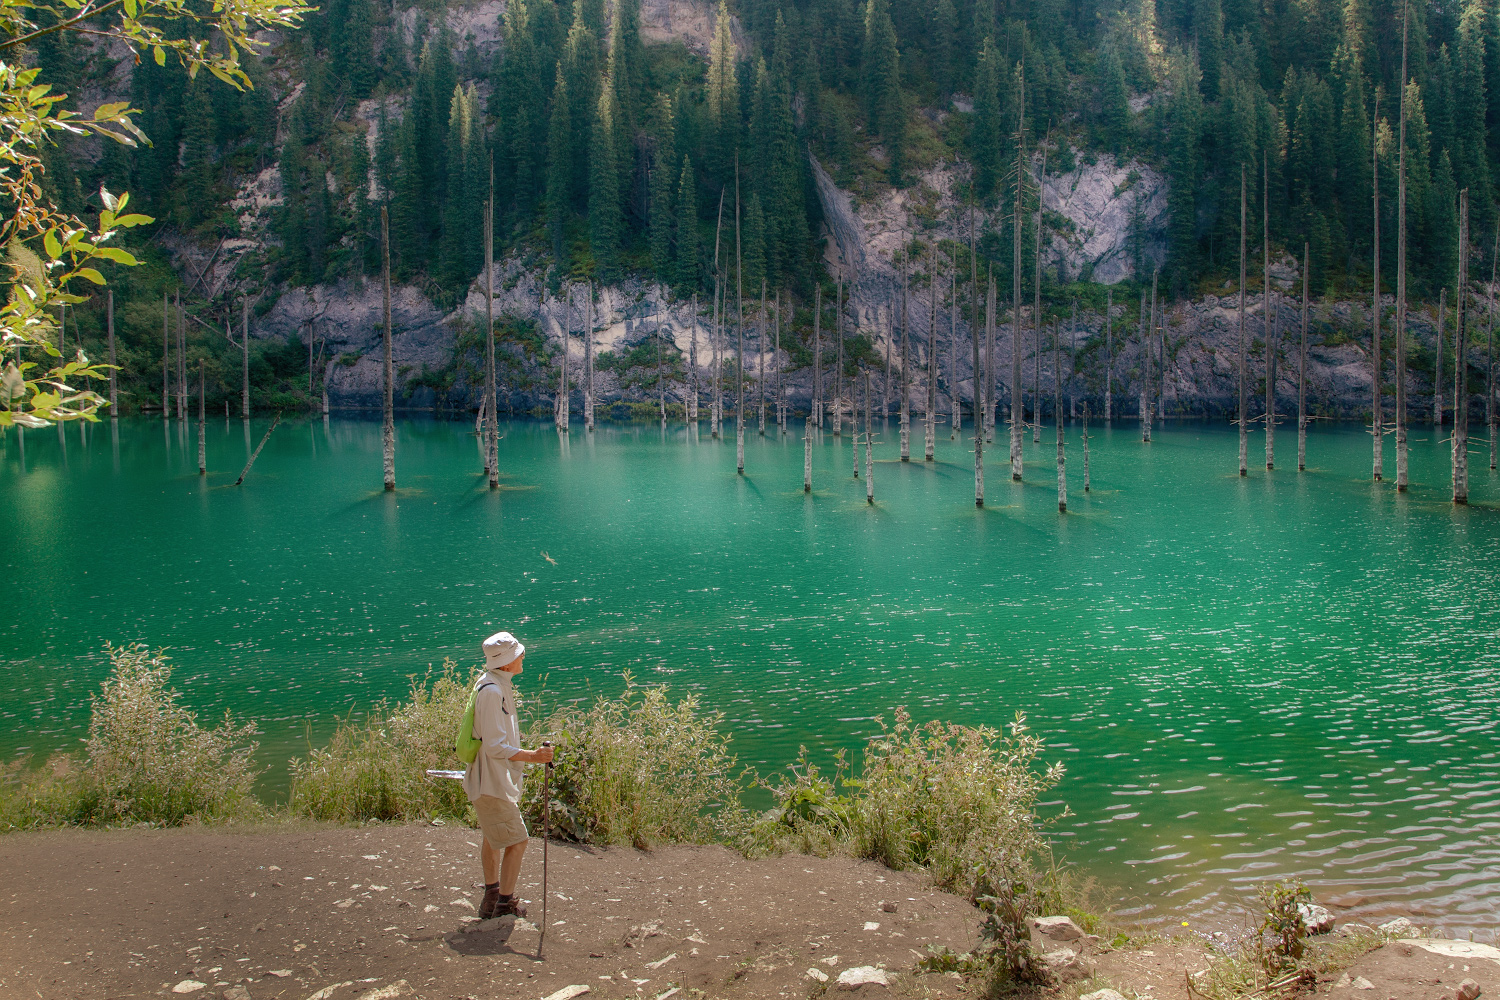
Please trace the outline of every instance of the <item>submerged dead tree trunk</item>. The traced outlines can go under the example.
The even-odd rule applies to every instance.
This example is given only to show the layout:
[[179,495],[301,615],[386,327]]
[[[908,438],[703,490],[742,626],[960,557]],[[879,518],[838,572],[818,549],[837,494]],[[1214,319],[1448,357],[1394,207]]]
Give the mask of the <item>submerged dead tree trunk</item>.
[[197,428],[198,458],[198,469],[199,475],[206,475],[206,436],[205,389],[204,360],[200,358],[199,410]]
[[815,283],[815,305],[813,313],[814,323],[814,365],[809,420],[813,427],[822,427],[822,377],[820,328],[821,330],[821,283]]
[[950,367],[949,390],[951,428],[950,433],[950,441],[957,438],[961,428],[961,406],[957,375],[956,358],[958,348],[957,325],[958,310],[956,272],[956,249],[950,256],[950,346],[949,355]]
[[1435,371],[1434,380],[1434,395],[1431,419],[1434,426],[1440,428],[1443,423],[1443,395],[1441,391],[1443,379],[1444,325],[1446,317],[1446,287],[1440,290],[1440,300],[1436,328]]
[[784,435],[786,431],[786,421],[784,387],[784,367],[780,356],[781,352],[780,344],[781,336],[781,292],[778,292],[776,307],[776,322],[774,359],[777,369],[776,399],[778,435]]
[[[1372,401],[1373,481],[1383,481],[1383,407],[1380,382],[1382,371],[1381,340],[1380,243],[1380,208],[1378,170],[1379,154],[1377,141],[1372,144],[1372,209],[1373,227],[1372,250],[1373,255],[1372,328],[1371,366],[1372,376]],[[1375,129],[1379,129],[1378,105],[1379,97],[1378,92],[1375,101]]]
[[391,492],[395,490],[395,453],[393,403],[391,277],[390,264],[388,208],[382,205],[381,212],[382,277],[383,301],[383,405],[382,446],[384,489]]
[[111,288],[107,293],[107,333],[110,370],[109,379],[109,401],[112,421],[118,419],[118,406],[116,373],[117,368],[116,346],[114,328],[113,292]]
[[1238,416],[1239,473],[1242,477],[1248,475],[1248,435],[1247,412],[1248,406],[1246,377],[1247,355],[1245,324],[1246,239],[1247,204],[1245,170],[1242,163],[1241,172],[1240,224],[1238,315]]
[[1112,417],[1112,383],[1113,379],[1112,324],[1112,288],[1107,293],[1105,320],[1106,333],[1105,344],[1105,365],[1106,373],[1104,399],[1104,411],[1103,418],[1107,424]]
[[1149,342],[1148,293],[1143,287],[1141,298],[1139,329],[1139,338],[1141,346],[1141,369],[1139,385],[1138,412],[1140,425],[1142,443],[1150,443],[1151,419],[1149,397],[1149,380],[1150,358]]
[[1276,417],[1275,402],[1276,364],[1278,344],[1277,316],[1271,282],[1269,246],[1269,179],[1268,156],[1263,161],[1263,323],[1266,360],[1265,391],[1265,458],[1267,471],[1274,469],[1274,446]]
[[162,316],[163,321],[162,381],[161,402],[164,421],[170,420],[171,413],[170,394],[170,342],[169,297],[164,291]]
[[744,468],[744,336],[742,254],[740,193],[738,159],[736,155],[735,179],[736,185],[735,212],[737,328],[737,398],[736,419],[737,449],[737,473],[743,476]]
[[998,409],[997,389],[998,385],[998,373],[996,369],[995,350],[997,320],[996,313],[996,293],[992,266],[988,274],[985,313],[985,376],[984,383],[986,443],[993,443]]
[[902,462],[910,462],[910,381],[909,376],[910,346],[909,323],[910,319],[909,300],[909,280],[905,259],[903,256],[901,299],[901,359],[899,415],[900,457]]
[[1469,262],[1468,217],[1468,189],[1464,188],[1459,194],[1458,277],[1456,290],[1455,347],[1454,432],[1452,436],[1452,501],[1457,504],[1467,504],[1468,491],[1467,447],[1468,427],[1467,358],[1466,344],[1468,337],[1464,324]]
[[977,265],[976,261],[973,206],[971,200],[969,225],[971,274],[971,341],[973,376],[972,408],[974,427],[974,465],[975,505],[983,507],[984,497],[983,441],[984,435],[981,397],[983,380],[979,345]]
[[[842,436],[843,386],[844,362],[842,324],[842,273],[836,279],[835,318],[836,358],[832,405],[833,434],[836,439]],[[851,435],[854,433],[851,419]]]
[[1495,413],[1493,402],[1494,378],[1493,357],[1494,335],[1494,304],[1496,276],[1495,267],[1500,264],[1500,227],[1497,227],[1496,246],[1492,254],[1492,273],[1487,292],[1487,361],[1486,384],[1486,419],[1489,441],[1489,468],[1493,470],[1496,466]]
[[1047,151],[1047,142],[1042,145],[1041,165],[1037,183],[1037,205],[1035,215],[1035,229],[1033,322],[1035,331],[1035,372],[1034,385],[1033,444],[1039,443],[1042,414],[1041,358],[1042,346],[1042,316],[1040,295],[1042,262],[1042,225],[1043,219],[1042,192],[1045,175]]
[[764,438],[766,429],[766,403],[765,394],[766,382],[765,371],[766,365],[764,348],[767,317],[766,299],[767,285],[766,280],[762,279],[757,337],[757,368],[758,408],[758,435]]
[[936,328],[938,317],[938,290],[936,274],[929,275],[929,333],[927,354],[928,366],[928,387],[925,420],[924,460],[930,462],[935,460],[935,446],[937,395],[937,385],[940,366],[938,357]]
[[1304,245],[1303,278],[1298,375],[1298,471],[1305,471],[1307,417],[1306,408],[1306,368],[1308,323],[1310,246],[1306,241]]
[[1054,413],[1056,432],[1056,451],[1058,509],[1060,513],[1066,512],[1067,502],[1067,488],[1066,481],[1064,428],[1061,387],[1059,337],[1055,320],[1053,333],[1054,349]]
[[248,419],[250,415],[250,387],[248,353],[248,296],[242,299],[242,324],[241,337],[242,359],[242,418]]
[[691,298],[690,313],[690,344],[688,365],[690,382],[689,390],[685,402],[685,423],[695,427],[698,421],[699,399],[699,376],[696,353],[696,335],[697,297],[695,292]]
[[1409,479],[1406,415],[1406,255],[1407,231],[1406,208],[1407,183],[1406,170],[1406,109],[1405,90],[1407,86],[1408,13],[1407,6],[1403,1],[1402,66],[1399,91],[1398,190],[1398,217],[1395,368],[1395,432],[1397,459],[1397,491],[1407,490]]
[[1086,400],[1083,409],[1082,443],[1083,451],[1083,486],[1084,492],[1090,492],[1090,465],[1088,428],[1089,418],[1089,407]]
[[486,306],[485,312],[486,330],[486,394],[489,404],[489,412],[486,423],[485,447],[488,488],[498,490],[498,397],[493,312],[493,212],[494,208],[493,173],[491,169],[490,188],[490,197],[484,204],[484,255]]
[[181,302],[180,288],[175,295],[177,318],[177,352],[178,394],[177,401],[179,421],[185,422],[187,418],[188,395],[186,353],[186,315]]
[[584,415],[585,431],[594,430],[596,401],[595,394],[594,349],[593,287],[591,280],[586,286],[586,303],[583,330],[585,361],[584,392]]
[[865,375],[865,443],[866,475],[865,480],[867,500],[867,504],[873,504],[874,493],[873,480],[873,464],[871,430],[871,395],[870,374],[867,368]]

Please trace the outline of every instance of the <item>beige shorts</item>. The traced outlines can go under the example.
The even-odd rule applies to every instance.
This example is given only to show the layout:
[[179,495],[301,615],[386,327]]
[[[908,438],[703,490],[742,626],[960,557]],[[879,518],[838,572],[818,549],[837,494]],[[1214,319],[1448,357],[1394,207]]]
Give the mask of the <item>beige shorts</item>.
[[505,798],[481,795],[473,804],[481,830],[487,843],[493,850],[500,850],[528,840],[528,832],[517,804]]

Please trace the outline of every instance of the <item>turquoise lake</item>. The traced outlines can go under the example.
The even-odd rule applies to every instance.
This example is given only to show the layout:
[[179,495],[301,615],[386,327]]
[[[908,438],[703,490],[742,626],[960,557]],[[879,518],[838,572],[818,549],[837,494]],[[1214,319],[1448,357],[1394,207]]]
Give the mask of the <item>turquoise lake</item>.
[[270,421],[208,421],[208,477],[198,477],[194,430],[143,418],[0,437],[0,565],[10,586],[0,642],[0,760],[77,747],[110,641],[168,646],[186,702],[209,717],[229,708],[262,724],[267,795],[283,790],[286,758],[327,736],[334,718],[406,690],[408,676],[450,657],[471,665],[484,635],[508,627],[529,645],[526,683],[557,699],[620,690],[623,670],[723,709],[742,758],[769,774],[807,745],[816,755],[858,745],[900,704],[920,718],[1003,725],[1020,709],[1069,772],[1054,798],[1075,812],[1052,829],[1062,855],[1102,881],[1118,910],[1145,920],[1228,920],[1260,879],[1300,875],[1320,898],[1367,916],[1403,913],[1490,941],[1500,923],[1500,484],[1476,440],[1469,507],[1448,503],[1448,447],[1425,425],[1412,431],[1412,490],[1396,494],[1394,444],[1386,445],[1387,483],[1370,482],[1370,437],[1360,426],[1320,424],[1309,434],[1309,470],[1295,471],[1295,430],[1278,433],[1279,469],[1237,477],[1235,430],[1225,424],[1169,424],[1146,446],[1130,422],[1091,431],[1091,493],[1083,493],[1080,425],[1068,429],[1069,513],[1057,514],[1052,428],[1026,447],[1025,482],[1011,483],[1001,441],[990,448],[986,507],[974,508],[971,444],[940,429],[936,463],[921,462],[921,423],[913,427],[915,462],[900,463],[894,421],[879,434],[873,508],[850,473],[850,438],[823,433],[814,444],[814,493],[803,494],[801,423],[786,437],[747,435],[746,476],[735,475],[735,444],[680,425],[608,425],[560,438],[548,423],[512,422],[501,427],[502,491],[486,490],[472,424],[411,420],[398,423],[397,493],[382,493],[379,421],[295,419],[280,424],[242,487],[231,485]]

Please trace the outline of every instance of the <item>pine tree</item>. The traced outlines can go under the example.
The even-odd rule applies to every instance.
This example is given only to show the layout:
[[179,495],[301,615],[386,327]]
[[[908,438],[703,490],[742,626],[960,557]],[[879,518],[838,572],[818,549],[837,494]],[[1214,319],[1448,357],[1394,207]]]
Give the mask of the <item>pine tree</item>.
[[933,4],[929,28],[931,44],[929,58],[930,72],[940,92],[949,93],[955,88],[958,75],[958,62],[960,43],[958,32],[958,16],[953,0],[938,0]]
[[372,0],[345,0],[340,20],[331,33],[330,63],[334,75],[347,83],[350,96],[357,100],[367,97],[375,86],[377,74],[373,45],[374,13]]
[[390,246],[398,278],[408,280],[420,272],[425,262],[428,240],[425,224],[428,206],[428,191],[423,182],[423,167],[417,151],[415,116],[409,103],[406,114],[397,129],[397,153],[396,184],[389,216]]
[[1336,157],[1339,200],[1351,244],[1349,248],[1350,257],[1363,254],[1369,245],[1372,166],[1371,159],[1371,126],[1366,107],[1363,73],[1359,70],[1357,53],[1341,45],[1334,56],[1334,72],[1341,85],[1342,99],[1338,125]]
[[986,37],[981,47],[975,71],[973,116],[970,134],[970,156],[974,166],[976,193],[980,198],[988,198],[994,193],[1002,171],[1001,157],[1002,113],[999,92],[999,78],[1002,71],[1001,56],[990,37]]
[[743,267],[745,288],[758,288],[766,277],[765,248],[766,222],[759,193],[752,193],[746,203],[743,244]]
[[492,109],[498,121],[497,134],[501,139],[497,165],[502,187],[511,190],[518,213],[524,216],[533,208],[543,182],[546,129],[545,82],[551,66],[543,66],[533,35],[528,0],[515,0],[507,4],[503,19],[504,47],[497,78],[492,89]]
[[[1486,42],[1487,22],[1490,17],[1483,0],[1467,0],[1459,20],[1456,45],[1453,114],[1453,145],[1451,149],[1455,179],[1460,189],[1470,189],[1470,223],[1472,233],[1486,233],[1492,229],[1494,216],[1492,207],[1488,156],[1489,142],[1487,126],[1488,104],[1486,90]],[[1485,241],[1476,239],[1475,246],[1481,246]]]
[[1224,27],[1221,0],[1194,0],[1193,11],[1193,34],[1195,38],[1201,72],[1201,82],[1203,97],[1210,102],[1218,100],[1219,95]]
[[570,189],[573,170],[571,156],[572,133],[569,95],[563,65],[559,63],[555,72],[551,117],[549,122],[546,200],[548,225],[554,257],[559,270],[567,270],[565,239],[566,222],[572,211]]
[[676,283],[682,288],[688,290],[698,289],[700,281],[700,270],[696,182],[690,157],[684,156],[678,184],[676,227]]
[[182,135],[183,172],[179,184],[179,217],[189,229],[202,221],[218,202],[215,186],[215,122],[210,91],[213,82],[209,77],[200,75],[188,88]]
[[618,175],[615,158],[613,87],[602,86],[594,117],[590,144],[592,154],[589,164],[589,221],[590,243],[596,275],[602,280],[610,280],[615,274],[623,226],[619,192]]

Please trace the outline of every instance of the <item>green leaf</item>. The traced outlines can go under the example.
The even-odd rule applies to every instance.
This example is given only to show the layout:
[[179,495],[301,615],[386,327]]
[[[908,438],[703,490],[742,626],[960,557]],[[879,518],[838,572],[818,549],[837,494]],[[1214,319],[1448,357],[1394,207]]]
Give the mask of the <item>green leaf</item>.
[[60,257],[62,251],[61,246],[57,238],[55,229],[49,229],[44,235],[44,248],[49,257],[55,260]]
[[94,256],[101,257],[126,266],[134,266],[138,264],[138,260],[128,252],[115,247],[98,247],[95,252]]
[[100,272],[93,268],[83,267],[74,272],[75,275],[83,278],[97,285],[101,286],[106,284],[105,280]]
[[139,214],[128,214],[115,219],[115,226],[122,228],[128,228],[152,223],[156,220],[152,217]]
[[153,47],[154,59],[158,66],[165,66],[165,52],[162,46],[158,45]]
[[138,15],[138,8],[136,0],[124,0],[124,6],[128,17],[134,20]]

